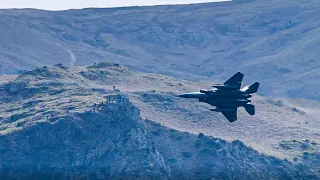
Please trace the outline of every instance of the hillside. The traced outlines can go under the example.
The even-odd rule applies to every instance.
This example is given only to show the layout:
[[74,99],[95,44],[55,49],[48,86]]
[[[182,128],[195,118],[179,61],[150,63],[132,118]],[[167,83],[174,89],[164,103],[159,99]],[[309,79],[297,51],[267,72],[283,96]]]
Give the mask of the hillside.
[[12,81],[18,77],[18,75],[1,75],[0,78],[0,84],[2,84],[6,83],[10,81]]
[[[239,114],[239,120],[234,123],[229,123],[221,114],[208,111],[209,107],[199,102],[181,99],[176,96],[179,92],[185,92],[207,87],[211,83],[203,82],[193,82],[169,77],[161,75],[135,72],[126,67],[109,62],[105,62],[85,67],[68,67],[60,65],[40,68],[24,73],[14,80],[0,86],[0,138],[2,157],[14,164],[20,165],[13,170],[15,175],[19,176],[20,168],[31,162],[40,162],[36,167],[34,163],[28,171],[30,176],[39,167],[45,174],[48,163],[54,165],[56,173],[65,169],[72,168],[65,176],[79,176],[95,170],[102,163],[106,164],[105,158],[116,153],[118,159],[113,160],[124,162],[118,166],[126,170],[129,175],[135,174],[134,168],[144,166],[130,164],[145,156],[151,157],[148,163],[152,163],[150,174],[140,174],[139,176],[153,176],[152,172],[162,171],[161,177],[192,177],[196,175],[205,179],[209,177],[221,178],[233,174],[228,178],[236,179],[243,176],[251,179],[272,177],[277,178],[294,178],[291,176],[305,176],[310,173],[307,168],[312,169],[313,173],[320,175],[319,162],[319,128],[319,121],[320,103],[311,101],[301,100],[272,99],[256,96],[253,100],[257,108],[257,115],[250,116],[241,110]],[[49,149],[42,150],[40,160],[28,154],[19,154],[28,150],[32,152],[47,145],[56,149],[62,157],[59,163]],[[151,154],[141,152],[135,156],[131,156],[130,148],[145,148],[143,147],[156,148]],[[103,168],[113,169],[115,173],[107,174],[99,174],[99,177],[112,177],[126,175],[117,170],[118,165]],[[71,154],[63,150],[68,148],[72,151],[79,151],[79,155]],[[127,133],[129,127],[132,131],[132,126],[137,128],[136,132]],[[281,159],[288,158],[290,162],[273,158],[268,156],[275,156]],[[124,142],[123,146],[119,144],[111,144],[115,142]],[[77,169],[84,165],[91,168]],[[258,174],[252,175],[253,169],[256,173],[259,168]],[[298,167],[299,174],[294,175]],[[107,104],[108,98],[112,102]],[[109,149],[110,145],[116,149]],[[139,143],[145,144],[140,147]],[[4,171],[7,166],[3,165]],[[188,169],[187,173],[182,171]]]
[[318,82],[320,69],[319,52],[319,29],[320,25],[319,14],[320,0],[296,0],[292,1],[276,0],[265,1],[253,0],[235,0],[230,2],[196,4],[192,5],[91,9],[60,11],[48,11],[28,9],[18,10],[0,10],[0,31],[2,35],[0,41],[0,73],[4,74],[21,72],[36,67],[61,63],[65,65],[86,65],[103,60],[112,60],[140,71],[157,73],[192,80],[211,80],[222,81],[239,70],[246,75],[246,82],[259,81],[262,85],[260,94],[279,97],[293,97],[313,99],[319,99],[319,93],[320,86]]

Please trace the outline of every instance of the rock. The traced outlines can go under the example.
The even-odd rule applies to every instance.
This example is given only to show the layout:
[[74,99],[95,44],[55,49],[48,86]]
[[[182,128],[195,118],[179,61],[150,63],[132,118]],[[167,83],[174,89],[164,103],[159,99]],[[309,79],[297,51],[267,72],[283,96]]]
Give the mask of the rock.
[[5,91],[6,91],[10,94],[16,94],[23,90],[24,90],[24,89],[27,85],[27,83],[23,82],[11,82],[13,83],[9,83],[4,86]]
[[47,178],[52,179],[57,178],[61,179],[76,178],[84,178],[115,179],[119,178],[154,179],[167,179],[170,175],[168,167],[165,164],[162,156],[155,147],[151,140],[146,137],[146,131],[144,126],[140,119],[139,110],[128,102],[124,103],[118,103],[106,104],[103,110],[98,113],[86,112],[79,115],[83,120],[76,120],[71,117],[60,119],[54,123],[41,123],[21,131],[12,133],[0,137],[0,160],[0,179],[9,179],[14,178],[32,179]]

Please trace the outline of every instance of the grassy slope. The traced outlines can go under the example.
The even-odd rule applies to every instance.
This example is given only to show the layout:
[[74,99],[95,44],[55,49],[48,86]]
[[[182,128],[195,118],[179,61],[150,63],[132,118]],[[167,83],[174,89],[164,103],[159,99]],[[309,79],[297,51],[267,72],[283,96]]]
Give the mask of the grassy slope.
[[16,77],[17,79],[18,75],[4,75],[0,76],[0,84],[2,84],[6,83],[10,81],[13,81]]

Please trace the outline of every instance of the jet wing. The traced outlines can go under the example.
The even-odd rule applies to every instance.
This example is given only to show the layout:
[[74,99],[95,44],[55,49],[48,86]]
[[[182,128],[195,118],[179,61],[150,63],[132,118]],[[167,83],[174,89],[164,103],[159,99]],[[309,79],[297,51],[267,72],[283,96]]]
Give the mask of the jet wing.
[[237,120],[237,109],[235,108],[233,109],[231,109],[227,111],[221,111],[222,114],[227,118],[229,122],[233,122]]
[[242,80],[243,80],[244,74],[243,74],[240,72],[238,72],[225,82],[224,85],[230,86],[233,87],[237,87],[235,88],[240,89]]

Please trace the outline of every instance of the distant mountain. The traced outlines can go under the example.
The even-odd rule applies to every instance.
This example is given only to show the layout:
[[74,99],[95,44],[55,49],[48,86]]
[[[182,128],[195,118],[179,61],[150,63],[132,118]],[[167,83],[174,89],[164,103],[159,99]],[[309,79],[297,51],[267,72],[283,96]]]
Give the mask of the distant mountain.
[[255,0],[235,0],[230,2],[167,6],[91,9],[60,11],[46,11],[29,9],[17,10],[0,10],[0,73],[15,73],[39,66],[61,63],[65,65],[85,65],[103,60],[111,59],[140,71],[158,73],[186,79],[201,80],[199,79],[221,81],[238,71],[242,72],[246,75],[245,82],[260,81],[262,85],[260,93],[273,96],[306,98],[319,100],[320,86],[319,80],[320,70],[320,45],[320,19],[320,0],[296,0],[292,1],[278,0],[263,1]]
[[[24,73],[14,80],[0,86],[0,179],[317,179],[319,173],[312,169],[318,166],[318,160],[302,162],[302,160],[291,162],[262,154],[238,140],[230,142],[201,134],[194,134],[178,131],[173,128],[165,127],[164,122],[159,123],[152,119],[147,120],[140,118],[140,111],[137,106],[149,105],[161,113],[169,113],[167,117],[175,115],[172,111],[184,117],[186,113],[193,116],[195,120],[200,120],[195,111],[189,109],[184,105],[179,104],[169,96],[171,91],[171,96],[178,90],[189,89],[198,84],[154,74],[136,73],[125,67],[112,63],[106,62],[84,67],[68,67],[58,64],[52,67],[43,67]],[[292,143],[282,143],[284,148],[295,147],[296,141]],[[157,90],[148,91],[148,89],[155,87],[152,83],[158,84]],[[163,95],[156,94],[162,87]],[[138,95],[141,99],[140,103],[135,99]],[[117,89],[112,89],[115,84]],[[171,119],[168,119],[168,126]],[[163,103],[163,107],[158,103]]]

